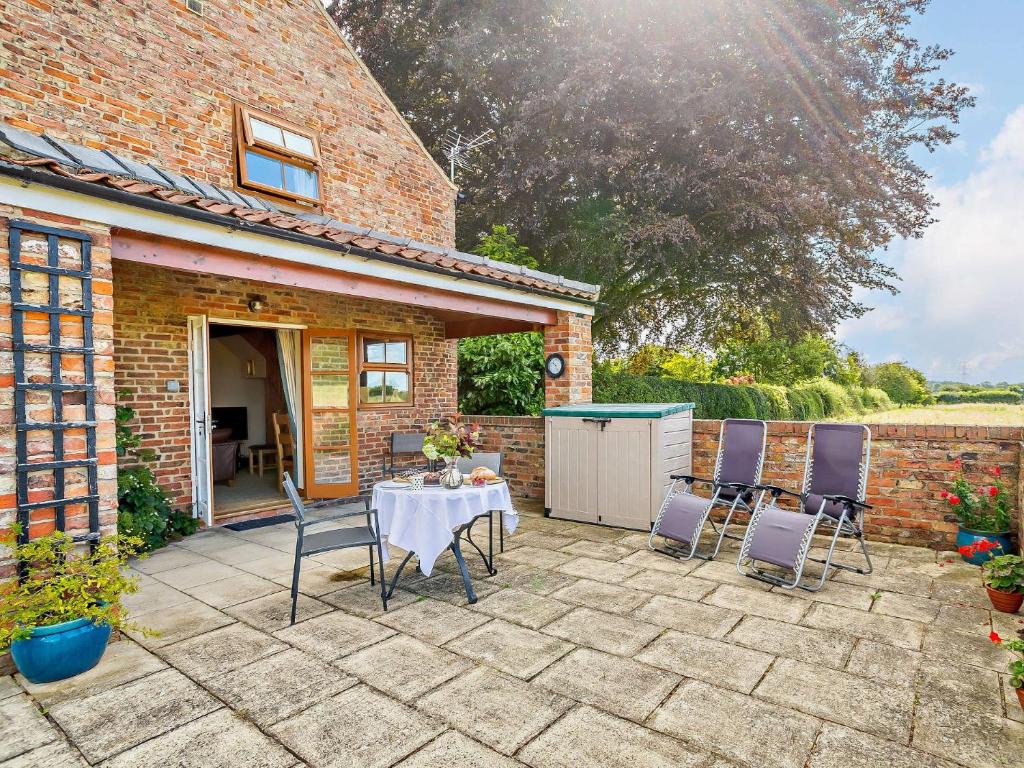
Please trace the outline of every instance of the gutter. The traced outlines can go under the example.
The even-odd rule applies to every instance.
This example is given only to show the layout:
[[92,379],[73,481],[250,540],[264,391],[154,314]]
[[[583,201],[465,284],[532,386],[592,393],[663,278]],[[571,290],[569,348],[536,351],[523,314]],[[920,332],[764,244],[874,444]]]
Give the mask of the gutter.
[[349,244],[339,244],[325,239],[262,224],[243,221],[235,218],[124,191],[110,187],[55,174],[29,166],[11,163],[0,157],[0,173],[22,180],[25,184],[36,183],[147,210],[209,224],[221,226],[234,231],[244,231],[280,240],[295,242],[320,249],[353,255],[363,259],[441,275],[451,279],[482,283],[509,290],[533,294],[595,308],[597,299],[588,299],[475,274],[458,272],[427,264],[368,250]]

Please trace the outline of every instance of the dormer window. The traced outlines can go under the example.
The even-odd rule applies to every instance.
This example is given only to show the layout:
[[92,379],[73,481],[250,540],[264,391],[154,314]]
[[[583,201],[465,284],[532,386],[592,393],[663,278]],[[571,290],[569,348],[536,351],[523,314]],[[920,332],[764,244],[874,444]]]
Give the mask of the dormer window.
[[281,199],[304,204],[318,205],[321,199],[319,142],[316,133],[262,112],[239,105],[236,111],[236,140],[238,183],[242,188],[259,192]]

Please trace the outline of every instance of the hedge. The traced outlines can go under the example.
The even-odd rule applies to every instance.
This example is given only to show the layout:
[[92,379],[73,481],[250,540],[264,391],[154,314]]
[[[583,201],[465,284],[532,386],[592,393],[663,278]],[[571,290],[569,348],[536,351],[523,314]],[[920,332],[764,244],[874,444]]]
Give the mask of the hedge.
[[882,390],[857,387],[844,387],[825,379],[806,382],[788,388],[769,385],[737,385],[685,382],[674,379],[614,372],[594,367],[594,401],[600,403],[633,403],[694,402],[696,418],[712,419],[731,418],[757,418],[767,420],[794,420],[809,421],[857,415],[870,411],[892,408],[892,402]]
[[944,391],[936,394],[936,402],[940,404],[979,403],[1005,403],[1020,404],[1022,399],[1019,393],[1011,390],[1001,389],[988,389],[986,390],[964,390]]

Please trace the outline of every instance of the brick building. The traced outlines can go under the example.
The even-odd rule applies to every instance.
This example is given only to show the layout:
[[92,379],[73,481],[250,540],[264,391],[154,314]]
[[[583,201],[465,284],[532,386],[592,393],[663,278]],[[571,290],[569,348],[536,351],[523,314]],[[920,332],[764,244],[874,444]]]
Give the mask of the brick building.
[[208,525],[280,506],[276,470],[249,473],[242,459],[275,442],[275,426],[296,442],[294,469],[310,497],[346,495],[376,480],[387,437],[454,411],[456,400],[454,340],[463,336],[543,329],[548,352],[565,357],[566,374],[547,383],[549,405],[590,399],[590,322],[598,287],[454,251],[455,189],[315,0],[204,0],[196,13],[177,0],[46,4],[9,0],[0,11],[0,283],[0,390],[4,411],[0,441],[0,529],[21,518],[37,536],[57,526],[81,534],[110,532],[116,516],[115,402],[133,407],[144,447],[155,450],[157,480]]

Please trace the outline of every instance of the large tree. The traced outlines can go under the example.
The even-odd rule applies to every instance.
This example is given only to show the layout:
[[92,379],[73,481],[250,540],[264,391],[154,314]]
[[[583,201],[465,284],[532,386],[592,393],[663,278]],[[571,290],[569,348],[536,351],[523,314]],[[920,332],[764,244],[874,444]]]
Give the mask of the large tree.
[[930,221],[934,202],[926,187],[927,175],[910,157],[915,145],[933,149],[955,137],[950,127],[972,100],[965,88],[943,81],[937,71],[952,52],[937,46],[922,47],[907,31],[911,16],[925,11],[926,0],[346,0],[331,7],[336,20],[433,153],[441,159],[441,139],[448,128],[472,134],[493,127],[498,137],[458,181],[468,196],[459,213],[459,245],[469,248],[494,224],[508,224],[544,267],[605,286],[595,327],[599,343],[608,348],[661,338],[672,343],[711,344],[766,320],[775,332],[795,339],[807,332],[828,332],[841,320],[866,310],[852,298],[855,287],[891,288],[896,275],[873,255],[895,237],[918,237]]

